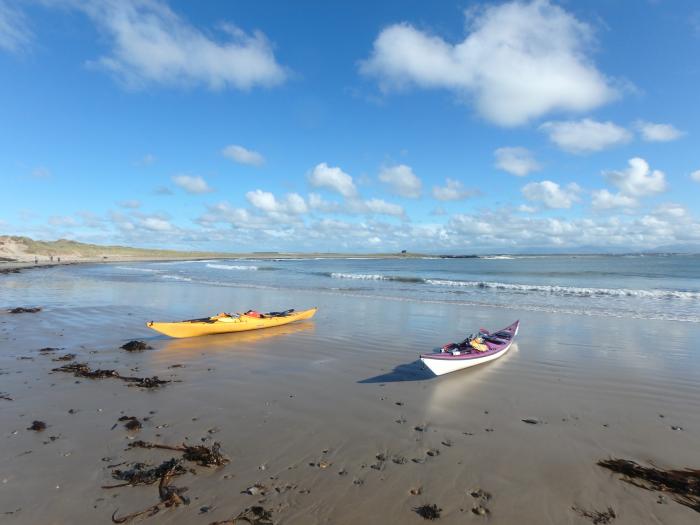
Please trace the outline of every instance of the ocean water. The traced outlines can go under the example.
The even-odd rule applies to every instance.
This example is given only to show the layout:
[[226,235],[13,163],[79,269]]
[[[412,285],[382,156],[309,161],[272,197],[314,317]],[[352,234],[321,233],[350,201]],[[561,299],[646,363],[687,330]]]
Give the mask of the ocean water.
[[654,255],[602,256],[502,256],[455,259],[430,258],[414,259],[373,259],[356,257],[339,259],[230,259],[197,261],[112,264],[62,268],[63,275],[95,280],[160,283],[186,287],[204,286],[257,288],[314,291],[321,294],[339,294],[378,297],[401,301],[453,303],[481,308],[504,308],[595,316],[700,322],[700,255]]

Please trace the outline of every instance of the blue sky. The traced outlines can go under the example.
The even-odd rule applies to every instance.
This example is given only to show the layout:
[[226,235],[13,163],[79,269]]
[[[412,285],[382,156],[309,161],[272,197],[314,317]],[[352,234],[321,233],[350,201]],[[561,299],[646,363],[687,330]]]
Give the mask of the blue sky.
[[458,252],[597,249],[618,250],[700,245],[700,99],[700,6],[692,0],[614,1],[410,2],[196,2],[153,0],[0,0],[0,232],[49,239],[64,237],[89,242],[207,250],[277,250]]

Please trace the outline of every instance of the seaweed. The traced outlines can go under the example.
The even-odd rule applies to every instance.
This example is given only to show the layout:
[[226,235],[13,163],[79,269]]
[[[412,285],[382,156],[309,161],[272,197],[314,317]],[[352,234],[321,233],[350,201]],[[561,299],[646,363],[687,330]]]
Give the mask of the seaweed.
[[594,525],[606,525],[611,523],[615,520],[617,516],[614,510],[609,506],[606,511],[599,511],[595,510],[589,511],[576,506],[571,507],[576,513],[582,517],[590,519]]
[[119,377],[124,381],[132,383],[128,386],[133,386],[150,389],[159,387],[164,384],[173,382],[169,380],[162,380],[157,377],[159,376],[153,376],[151,377]]
[[122,416],[117,420],[124,422],[124,427],[128,430],[138,430],[142,428],[142,424],[137,417],[133,416]]
[[272,517],[272,513],[260,506],[252,506],[239,513],[236,517],[221,521],[212,522],[210,525],[234,525],[238,523],[247,523],[251,525],[273,525]]
[[674,469],[664,470],[654,466],[650,467],[643,466],[631,460],[611,458],[606,460],[600,460],[597,464],[602,467],[624,476],[623,481],[646,490],[670,493],[675,501],[700,513],[700,469]]
[[183,453],[183,459],[199,464],[201,466],[221,466],[226,464],[230,461],[220,451],[220,443],[216,442],[210,447],[203,445],[198,445],[190,446],[183,443],[181,446],[172,446],[138,440],[129,444],[129,448],[144,448],[149,449],[154,448],[177,451]]
[[42,421],[36,420],[32,422],[31,426],[27,428],[27,430],[31,430],[39,432],[45,430],[47,427],[46,423]]
[[435,504],[427,504],[411,509],[418,514],[418,515],[427,520],[436,520],[440,518],[442,509]]
[[52,359],[52,361],[73,361],[77,355],[72,353],[68,353],[61,356]]
[[75,377],[80,377],[92,379],[113,378],[122,378],[115,370],[107,369],[101,369],[93,370],[85,363],[69,363],[71,364],[64,365],[58,368],[55,368],[51,371],[73,373]]
[[180,474],[177,468],[182,468],[177,460],[174,459],[169,462],[171,464],[161,472],[159,482],[159,502],[141,511],[138,511],[119,518],[116,517],[118,510],[113,513],[111,518],[113,523],[125,523],[135,518],[145,515],[149,517],[154,515],[164,508],[176,507],[183,504],[188,505],[190,501],[184,494],[188,489],[185,487],[177,487],[170,484],[172,478]]
[[157,376],[149,377],[141,377],[121,376],[116,370],[108,369],[99,369],[93,370],[85,363],[71,363],[58,368],[54,368],[53,371],[60,372],[66,372],[73,373],[75,377],[80,377],[92,379],[115,378],[127,382],[132,383],[128,386],[135,386],[143,388],[156,388],[163,384],[173,382],[169,380],[160,380]]
[[126,470],[116,469],[112,471],[112,477],[117,480],[126,481],[123,483],[103,486],[102,488],[107,489],[116,488],[125,486],[150,485],[158,481],[168,472],[171,477],[184,474],[188,471],[181,465],[181,460],[172,457],[170,460],[165,461],[156,467],[152,467],[144,463],[134,463],[130,469]]
[[42,310],[41,307],[17,307],[9,309],[8,308],[8,313],[14,314],[27,313],[36,313]]
[[137,351],[142,351],[154,348],[143,341],[137,340],[133,340],[124,344],[120,348],[130,352]]

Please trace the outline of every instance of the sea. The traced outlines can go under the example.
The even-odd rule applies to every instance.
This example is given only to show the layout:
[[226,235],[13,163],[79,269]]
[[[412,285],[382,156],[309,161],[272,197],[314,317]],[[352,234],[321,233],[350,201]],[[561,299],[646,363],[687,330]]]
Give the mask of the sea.
[[132,283],[160,283],[182,287],[224,287],[313,292],[319,294],[364,296],[393,300],[466,305],[481,309],[496,308],[563,313],[574,315],[666,320],[700,323],[700,255],[657,254],[653,255],[559,255],[487,256],[464,258],[425,257],[421,258],[365,258],[361,257],[296,259],[292,258],[229,259],[164,262],[126,263],[67,266],[53,274],[55,279],[88,279],[96,282],[117,280]]

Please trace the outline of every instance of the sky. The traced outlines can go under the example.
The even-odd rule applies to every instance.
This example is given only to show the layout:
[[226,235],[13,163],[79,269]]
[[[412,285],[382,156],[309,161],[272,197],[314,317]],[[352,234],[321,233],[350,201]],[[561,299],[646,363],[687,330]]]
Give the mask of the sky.
[[374,2],[237,0],[189,2],[181,0],[0,0],[0,234],[161,248],[239,251],[289,251],[491,253],[654,250],[658,248],[700,251],[700,6],[695,0],[388,1]]

